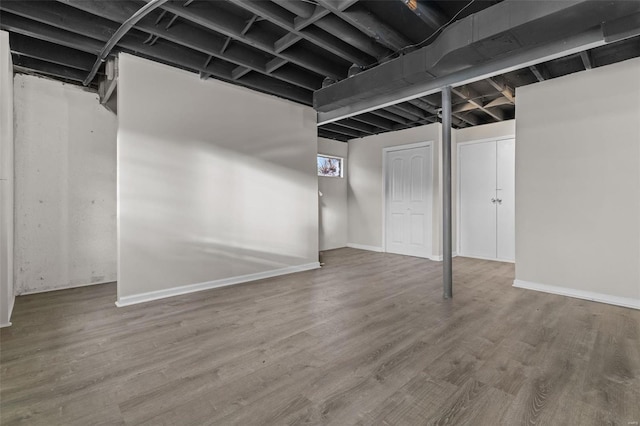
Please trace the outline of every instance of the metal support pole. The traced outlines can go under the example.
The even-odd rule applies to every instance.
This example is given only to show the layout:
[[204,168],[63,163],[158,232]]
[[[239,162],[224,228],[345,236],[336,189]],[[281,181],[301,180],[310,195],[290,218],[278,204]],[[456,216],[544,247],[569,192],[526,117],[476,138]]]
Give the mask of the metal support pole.
[[451,87],[447,86],[442,89],[442,132],[443,130],[442,145],[443,197],[442,196],[443,226],[443,295],[444,299],[452,298],[452,211],[451,159],[451,129],[452,117],[451,94]]

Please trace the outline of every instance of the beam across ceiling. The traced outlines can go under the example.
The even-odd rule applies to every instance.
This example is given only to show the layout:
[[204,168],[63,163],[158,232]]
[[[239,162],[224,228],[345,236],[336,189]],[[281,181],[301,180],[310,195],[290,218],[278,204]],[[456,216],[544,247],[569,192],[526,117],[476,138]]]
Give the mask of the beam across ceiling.
[[95,60],[95,56],[89,53],[81,52],[74,49],[49,42],[31,38],[20,34],[12,33],[10,36],[10,46],[12,53],[25,57],[36,59],[81,71],[85,71],[85,74],[90,71]]
[[52,26],[42,24],[36,21],[29,19],[10,13],[0,13],[0,28],[15,34],[19,34],[30,37],[31,39],[44,41],[71,48],[77,51],[90,53],[96,55],[98,54],[103,45],[100,41]]
[[268,54],[312,71],[322,76],[328,76],[336,78],[343,78],[346,74],[337,64],[323,60],[312,53],[300,49],[294,53],[290,52],[279,51],[274,45],[275,40],[268,34],[261,32],[253,32],[241,34],[245,24],[242,19],[222,9],[215,9],[211,7],[212,3],[208,3],[204,5],[197,3],[191,4],[188,8],[174,2],[163,5],[164,9],[193,23],[262,51]]
[[544,81],[550,78],[550,74],[549,74],[548,70],[544,64],[537,64],[529,66],[529,70],[533,73],[537,80],[540,82]]
[[38,70],[39,73],[60,79],[73,81],[79,83],[83,81],[86,76],[86,71],[75,69],[34,58],[19,55],[13,57],[14,70],[29,74],[33,72],[33,70]]
[[[583,0],[568,2],[522,2],[515,0],[506,0],[466,18],[447,28],[433,44],[340,82],[314,92],[314,105],[319,112],[318,121],[319,125],[438,92],[443,87],[450,85],[456,87],[585,50],[604,45],[607,28],[626,16],[640,11],[640,2],[617,2],[613,4]],[[451,64],[459,57],[466,57],[467,68],[455,70]],[[505,40],[518,40],[517,47]],[[635,34],[639,33],[640,29],[636,27]],[[627,30],[626,35],[635,33]],[[487,55],[488,50],[494,54]]]
[[[227,61],[242,67],[309,90],[315,90],[319,88],[321,83],[321,78],[310,73],[292,73],[284,71],[272,72],[267,72],[268,57],[258,55],[253,51],[241,45],[235,45],[229,49],[230,38],[216,37],[206,30],[190,26],[182,22],[174,22],[169,31],[165,26],[155,24],[156,19],[152,16],[139,22],[136,28],[150,34],[203,53],[209,56]],[[136,4],[130,1],[106,2],[95,0],[65,0],[64,3],[89,13],[99,15],[118,23],[123,22],[131,11],[135,10]],[[236,80],[241,77],[235,67],[231,78]]]
[[288,31],[292,37],[298,37],[306,40],[331,53],[343,59],[361,66],[369,65],[373,60],[373,58],[341,40],[341,39],[329,33],[315,29],[311,27],[301,30],[296,29],[290,12],[285,11],[280,7],[272,2],[251,0],[229,0],[230,2],[259,16]]
[[[3,0],[0,4],[2,15],[0,26],[4,27],[4,23],[12,14],[21,17],[23,22],[35,21],[39,25],[33,25],[32,31],[41,31],[51,37],[58,33],[66,40],[71,33],[79,40],[89,39],[105,42],[120,26],[115,22],[54,1],[40,2],[32,1],[28,2]],[[192,71],[210,74],[223,81],[233,81],[232,72],[236,65],[226,61],[207,61],[207,55],[161,38],[153,46],[144,42],[149,38],[146,33],[134,29],[118,42],[118,48],[123,51],[138,54],[144,57]],[[237,84],[309,105],[312,99],[312,91],[257,73],[251,73],[236,81]],[[170,29],[175,32],[179,25],[175,24]],[[88,5],[102,2],[87,2]],[[111,3],[117,5],[121,2]]]
[[466,101],[488,115],[492,117],[497,121],[503,121],[505,118],[503,113],[499,110],[493,110],[489,108],[483,103],[481,95],[469,87],[467,86],[456,88],[452,88],[451,91],[452,93]]
[[318,134],[320,137],[324,137],[330,139],[338,140],[343,142],[347,142],[351,138],[341,133],[337,133],[323,128],[319,128],[318,130]]

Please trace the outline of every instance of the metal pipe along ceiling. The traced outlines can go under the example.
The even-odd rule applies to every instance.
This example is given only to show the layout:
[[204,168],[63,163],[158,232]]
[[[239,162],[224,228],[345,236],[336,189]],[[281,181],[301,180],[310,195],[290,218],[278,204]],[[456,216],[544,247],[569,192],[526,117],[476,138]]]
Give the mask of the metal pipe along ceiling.
[[113,48],[128,31],[139,21],[151,12],[168,1],[169,0],[151,0],[141,8],[122,24],[109,40],[100,52],[89,74],[83,82],[83,86],[88,86],[92,81],[96,74],[100,66],[108,56]]
[[640,12],[640,2],[594,2],[583,0],[568,2],[523,2],[512,0],[506,0],[457,22],[446,28],[432,44],[327,87],[314,92],[314,106],[318,113],[319,125],[408,100],[439,92],[441,88],[449,85],[455,87],[556,58],[606,44],[605,35],[611,32],[627,37],[640,32],[639,28],[623,20]]

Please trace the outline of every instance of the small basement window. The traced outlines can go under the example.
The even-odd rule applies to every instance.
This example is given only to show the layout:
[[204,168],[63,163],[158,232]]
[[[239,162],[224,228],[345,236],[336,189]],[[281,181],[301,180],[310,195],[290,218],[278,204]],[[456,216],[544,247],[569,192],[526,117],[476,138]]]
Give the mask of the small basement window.
[[317,155],[317,164],[318,176],[331,177],[343,177],[343,158],[330,156],[326,155]]

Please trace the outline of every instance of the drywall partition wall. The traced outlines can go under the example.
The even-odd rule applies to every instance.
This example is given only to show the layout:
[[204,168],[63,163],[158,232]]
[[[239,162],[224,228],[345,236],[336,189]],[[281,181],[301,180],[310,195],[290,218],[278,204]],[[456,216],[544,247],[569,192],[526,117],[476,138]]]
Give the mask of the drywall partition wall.
[[15,298],[13,286],[13,229],[14,223],[13,200],[13,187],[14,183],[13,172],[14,151],[13,146],[13,70],[8,33],[0,30],[0,327],[10,325],[11,314]]
[[320,225],[319,236],[319,240],[320,250],[328,250],[347,246],[348,240],[347,230],[348,214],[347,197],[348,165],[348,144],[333,140],[322,138],[318,138],[318,154],[323,154],[343,158],[343,177],[318,177],[318,182],[319,192],[323,194],[319,199],[320,206],[319,213],[319,221]]
[[516,128],[516,124],[515,120],[506,120],[499,122],[493,123],[454,130],[455,140],[456,143],[495,139],[498,139],[515,136]]
[[128,55],[122,54],[119,63],[118,119],[119,258],[118,301],[120,306],[157,298],[306,269],[318,267],[318,199],[316,115],[311,108],[215,80],[202,81],[198,75]]
[[436,259],[442,255],[441,244],[441,193],[440,150],[442,129],[440,123],[429,125],[355,139],[349,141],[348,207],[349,220],[348,224],[349,246],[376,251],[383,251],[383,148],[422,142],[433,142],[433,171],[434,197],[432,205],[433,210],[432,245],[434,253],[432,257]]
[[516,286],[524,287],[640,308],[640,119],[640,58],[618,63],[519,88],[516,99]]
[[117,272],[116,257],[116,147],[117,118],[98,103],[98,95],[79,87],[43,78],[18,74],[14,80],[15,110],[15,282],[17,295],[115,281]]

